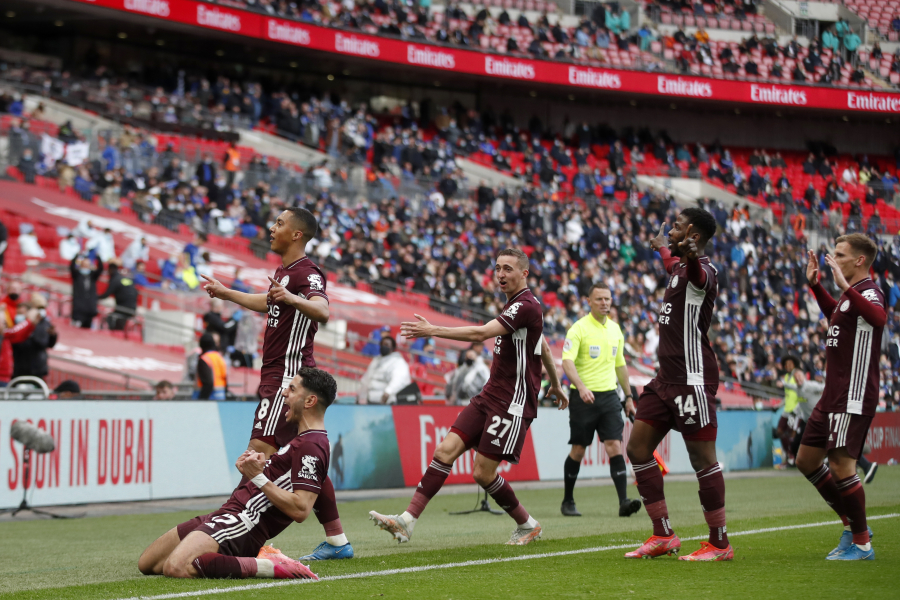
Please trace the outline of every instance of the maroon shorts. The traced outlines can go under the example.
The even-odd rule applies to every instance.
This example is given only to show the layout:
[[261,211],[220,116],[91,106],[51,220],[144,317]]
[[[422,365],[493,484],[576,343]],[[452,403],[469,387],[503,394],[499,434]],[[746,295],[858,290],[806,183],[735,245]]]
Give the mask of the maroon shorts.
[[844,447],[853,458],[859,458],[864,447],[868,431],[872,421],[873,417],[843,413],[825,413],[816,406],[813,411],[806,425],[801,441],[803,445],[829,450]]
[[237,557],[256,557],[267,539],[262,536],[258,528],[248,529],[244,522],[235,514],[222,508],[207,515],[198,516],[177,526],[178,537],[182,540],[193,531],[205,533],[219,543],[219,553]]
[[297,434],[297,425],[288,423],[285,418],[288,408],[284,401],[281,385],[266,384],[259,387],[258,391],[259,403],[254,414],[254,421],[251,431],[250,440],[258,439],[277,449],[287,445]]
[[512,464],[518,464],[528,429],[532,420],[511,415],[504,409],[497,407],[477,395],[463,410],[458,416],[451,430],[462,438],[468,449],[475,448],[479,454],[496,461],[506,461]]
[[635,418],[647,422],[658,429],[667,431],[671,429],[681,432],[685,439],[704,440],[715,440],[715,431],[717,427],[715,394],[717,390],[717,385],[684,385],[664,384],[653,378],[644,388],[638,400]]

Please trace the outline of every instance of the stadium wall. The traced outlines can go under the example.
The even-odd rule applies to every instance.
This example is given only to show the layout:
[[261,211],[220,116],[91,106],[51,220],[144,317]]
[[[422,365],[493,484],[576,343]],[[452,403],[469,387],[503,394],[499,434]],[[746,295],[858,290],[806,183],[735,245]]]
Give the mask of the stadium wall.
[[[255,407],[254,403],[218,402],[134,402],[58,401],[54,402],[2,402],[0,420],[0,508],[18,506],[26,486],[30,503],[35,506],[207,496],[229,494],[240,478],[233,464],[246,447]],[[417,485],[436,448],[463,407],[334,405],[327,413],[326,424],[332,444],[331,476],[337,489],[393,488]],[[568,412],[540,408],[538,420],[529,432],[519,465],[502,465],[503,477],[512,481],[559,480],[568,448]],[[772,465],[771,412],[729,411],[719,413],[718,455],[726,471],[765,467]],[[31,472],[26,484],[21,445],[10,438],[9,428],[13,420],[27,419],[52,435],[58,446],[53,453],[33,456]],[[900,459],[900,413],[878,413],[870,432],[871,460]],[[692,473],[684,443],[678,435],[666,437],[659,451],[673,473]],[[583,477],[608,477],[608,458],[597,440],[586,453],[581,473]],[[472,483],[473,451],[459,458],[447,483]],[[631,425],[626,423],[625,440],[630,435]]]

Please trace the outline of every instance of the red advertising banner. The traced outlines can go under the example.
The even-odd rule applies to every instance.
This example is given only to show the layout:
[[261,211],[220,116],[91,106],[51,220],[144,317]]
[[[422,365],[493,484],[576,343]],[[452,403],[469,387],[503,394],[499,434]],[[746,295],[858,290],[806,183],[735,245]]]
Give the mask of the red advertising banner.
[[190,0],[72,0],[79,2],[277,42],[382,61],[446,71],[540,83],[670,97],[778,106],[886,113],[900,113],[900,94],[824,87],[765,83],[591,67],[450,48],[424,43],[416,43],[318,26]]
[[900,413],[896,412],[889,413],[876,413],[868,433],[867,442],[870,452],[866,457],[872,462],[886,463],[891,459],[900,462]]
[[[393,408],[393,416],[405,485],[416,486],[420,480],[431,461],[436,447],[446,436],[463,407],[418,407],[405,406]],[[533,481],[539,479],[539,475],[531,431],[529,429],[518,465],[502,463],[498,471],[507,481]],[[447,484],[471,484],[475,452],[470,450],[457,459],[447,480]]]

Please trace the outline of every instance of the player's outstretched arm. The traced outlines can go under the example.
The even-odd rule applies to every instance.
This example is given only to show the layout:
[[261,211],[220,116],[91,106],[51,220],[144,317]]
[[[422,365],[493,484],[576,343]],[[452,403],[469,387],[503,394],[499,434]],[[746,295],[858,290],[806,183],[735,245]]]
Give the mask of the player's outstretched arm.
[[550,387],[547,392],[547,396],[555,396],[557,400],[553,402],[558,405],[559,410],[565,410],[569,403],[568,397],[563,389],[549,345],[542,336],[541,341],[542,347],[541,358],[544,368],[547,372],[550,383]]
[[206,291],[210,298],[217,298],[235,303],[250,310],[261,313],[265,313],[268,311],[267,300],[267,294],[249,294],[230,289],[217,280],[206,276],[207,275],[200,275],[208,282],[202,287]]
[[495,319],[484,325],[478,326],[455,327],[451,328],[432,325],[422,316],[415,314],[417,322],[401,322],[401,335],[407,339],[434,337],[459,341],[478,343],[494,337],[505,335],[509,332],[504,325]]
[[314,296],[310,298],[305,298],[291,293],[280,283],[271,277],[268,278],[272,284],[267,295],[275,302],[283,302],[293,307],[299,312],[311,320],[323,324],[328,322],[330,316],[329,307],[327,300],[320,296]]

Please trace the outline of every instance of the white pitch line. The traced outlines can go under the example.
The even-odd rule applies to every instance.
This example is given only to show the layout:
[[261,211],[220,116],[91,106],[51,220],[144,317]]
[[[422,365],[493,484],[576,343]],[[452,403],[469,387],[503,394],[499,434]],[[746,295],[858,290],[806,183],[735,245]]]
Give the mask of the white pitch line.
[[[363,572],[321,577],[318,582],[323,582],[412,573],[435,570],[474,566],[536,559],[557,557],[624,549],[634,547],[634,543],[617,545],[586,548],[573,550],[522,555],[503,558],[474,560],[459,562]],[[237,586],[226,588],[215,588],[186,592],[125,598],[119,600],[168,600],[272,588],[293,585],[318,583],[313,580],[283,580]],[[757,529],[733,533],[729,533],[729,537],[734,537],[834,525],[842,525],[840,521],[821,522]],[[900,517],[900,513],[892,513],[867,517],[868,521],[880,520]],[[683,542],[706,539],[707,535],[681,538]]]

